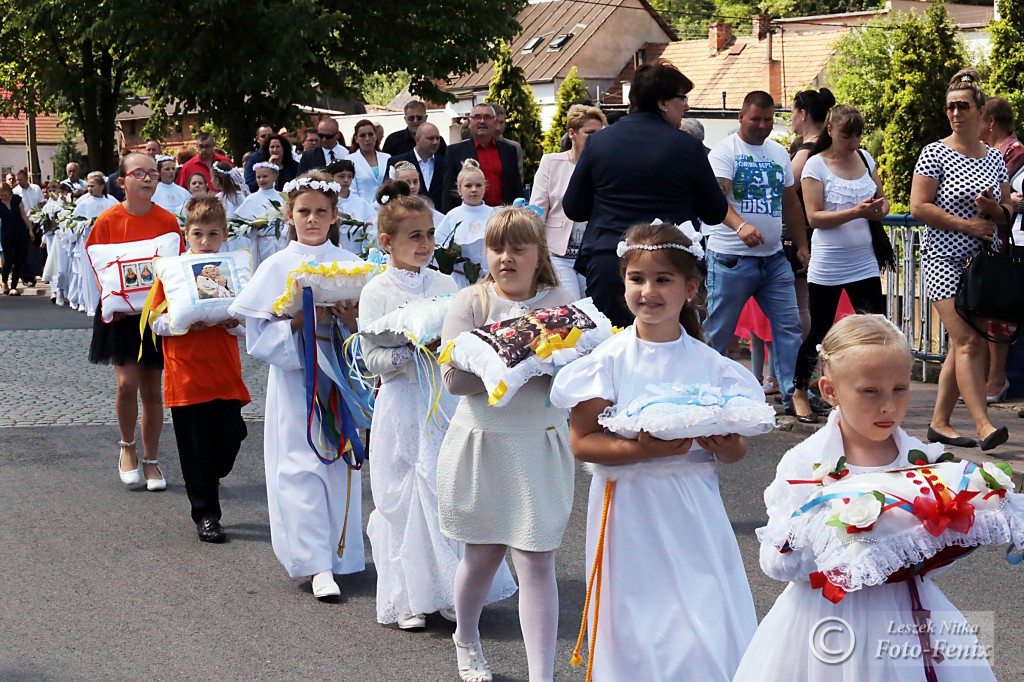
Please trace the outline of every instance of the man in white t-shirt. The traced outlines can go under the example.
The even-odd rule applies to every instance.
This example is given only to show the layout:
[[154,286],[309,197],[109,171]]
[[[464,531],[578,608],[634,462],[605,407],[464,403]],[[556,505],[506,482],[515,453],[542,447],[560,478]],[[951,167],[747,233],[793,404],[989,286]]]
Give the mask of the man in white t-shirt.
[[14,193],[22,197],[23,203],[27,211],[37,208],[45,202],[41,188],[37,185],[29,182],[29,177],[27,168],[21,168],[16,175],[16,183],[13,188]]
[[[802,333],[794,288],[794,272],[783,251],[782,228],[786,223],[805,269],[809,259],[804,216],[797,195],[789,156],[782,146],[769,138],[774,125],[774,101],[768,93],[757,91],[747,94],[739,115],[739,130],[722,141],[710,152],[709,161],[730,206],[724,224],[704,226],[703,231],[708,235],[707,264],[708,315],[704,327],[707,343],[723,354],[734,335],[739,316],[748,299],[753,296],[772,324],[772,360],[785,405],[789,409],[796,359],[802,340]],[[812,419],[814,415],[800,415]]]

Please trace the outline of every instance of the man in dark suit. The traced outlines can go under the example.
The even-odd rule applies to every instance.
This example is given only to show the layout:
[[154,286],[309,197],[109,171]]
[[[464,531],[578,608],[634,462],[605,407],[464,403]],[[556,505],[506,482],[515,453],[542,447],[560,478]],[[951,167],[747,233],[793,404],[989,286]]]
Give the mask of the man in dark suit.
[[298,174],[302,174],[311,170],[323,169],[331,163],[345,158],[349,153],[341,139],[340,130],[337,120],[330,118],[322,118],[318,124],[317,133],[321,141],[321,147],[303,152],[299,162]]
[[255,139],[255,146],[254,150],[245,160],[243,178],[249,188],[250,192],[256,192],[259,188],[256,182],[254,166],[256,163],[264,161],[262,154],[262,146],[268,137],[270,137],[274,132],[273,128],[267,124],[259,125]]
[[441,206],[444,187],[444,162],[445,156],[439,152],[439,147],[442,140],[438,128],[431,123],[424,123],[418,129],[415,136],[415,147],[408,152],[391,156],[387,163],[389,175],[395,165],[403,161],[413,163],[418,169],[420,177],[420,194],[430,198],[436,208]]
[[519,173],[517,155],[513,146],[497,138],[496,116],[490,104],[478,104],[473,108],[470,118],[470,139],[449,146],[445,156],[444,192],[441,211],[446,213],[452,208],[461,204],[456,188],[457,177],[464,161],[471,158],[478,161],[487,181],[485,204],[493,207],[511,203],[522,193],[522,181]]
[[[404,117],[407,124],[407,128],[391,133],[384,141],[380,151],[393,156],[411,152],[416,145],[415,139],[418,128],[427,121],[426,105],[422,101],[416,100],[411,100],[404,106]],[[446,153],[446,142],[441,138],[439,150],[442,156]]]

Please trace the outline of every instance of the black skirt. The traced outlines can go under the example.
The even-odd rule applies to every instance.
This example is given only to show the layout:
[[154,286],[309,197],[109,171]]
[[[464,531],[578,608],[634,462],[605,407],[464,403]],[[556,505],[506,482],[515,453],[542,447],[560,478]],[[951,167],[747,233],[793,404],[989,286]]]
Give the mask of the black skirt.
[[[140,315],[130,315],[108,324],[103,321],[99,305],[95,314],[92,338],[89,353],[89,363],[96,364],[130,365],[135,364],[148,367],[163,368],[163,361],[160,343],[160,338],[147,329],[144,344],[140,336]],[[140,342],[142,346],[142,356],[139,360]]]

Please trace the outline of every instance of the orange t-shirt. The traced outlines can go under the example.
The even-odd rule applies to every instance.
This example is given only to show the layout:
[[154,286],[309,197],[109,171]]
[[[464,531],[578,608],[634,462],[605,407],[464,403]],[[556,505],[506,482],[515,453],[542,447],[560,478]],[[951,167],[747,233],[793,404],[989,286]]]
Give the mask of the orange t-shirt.
[[[151,210],[144,215],[134,215],[128,212],[122,203],[105,210],[96,220],[86,243],[86,247],[96,244],[106,244],[130,242],[151,239],[170,232],[181,233],[177,220],[170,212],[153,203]],[[185,251],[185,242],[182,236],[181,251]]]
[[[238,339],[223,329],[211,327],[191,331],[181,336],[161,336],[164,362],[164,402],[167,407],[178,407],[209,402],[217,399],[241,401],[242,406],[252,401],[242,378]],[[153,304],[154,309],[165,300],[162,284],[157,281]]]

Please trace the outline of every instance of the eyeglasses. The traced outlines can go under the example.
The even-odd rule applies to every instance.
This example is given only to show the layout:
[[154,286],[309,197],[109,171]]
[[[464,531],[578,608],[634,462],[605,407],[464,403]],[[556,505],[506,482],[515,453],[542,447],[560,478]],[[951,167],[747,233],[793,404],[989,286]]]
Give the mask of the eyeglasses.
[[426,119],[426,115],[408,115],[405,119],[409,122],[422,121]]
[[951,112],[955,110],[964,111],[968,111],[971,107],[971,103],[966,101],[961,101],[953,101],[946,103],[945,107],[946,111]]
[[681,93],[676,95],[672,98],[677,98],[682,100],[684,104],[688,103],[688,95],[686,94],[681,94]]
[[470,118],[475,121],[480,121],[491,120],[495,119],[495,115],[483,114],[473,114]]
[[159,180],[160,174],[158,170],[151,170],[147,171],[142,169],[137,169],[127,173],[127,176],[131,177],[139,181],[143,181],[148,178],[152,180]]
[[318,137],[323,140],[333,139],[333,138],[337,137],[338,133],[330,134],[321,133],[317,133]]

